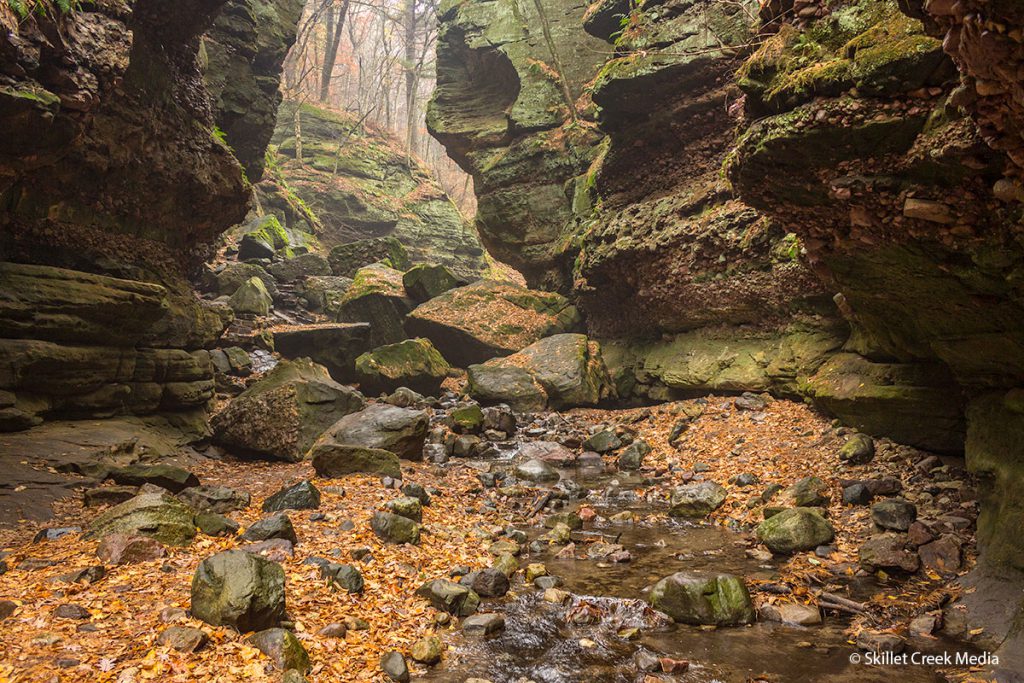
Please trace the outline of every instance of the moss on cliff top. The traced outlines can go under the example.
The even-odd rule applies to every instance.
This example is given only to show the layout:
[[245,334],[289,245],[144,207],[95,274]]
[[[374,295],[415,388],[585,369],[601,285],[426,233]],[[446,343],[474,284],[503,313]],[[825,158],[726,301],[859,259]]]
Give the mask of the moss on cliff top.
[[863,95],[885,95],[911,91],[942,79],[945,59],[940,41],[925,34],[921,22],[904,15],[892,0],[862,0],[833,9],[832,13],[802,32],[791,25],[784,25],[777,34],[768,39],[743,65],[738,72],[739,86],[759,104],[759,109],[778,112],[790,109],[817,96],[835,96],[852,89]]

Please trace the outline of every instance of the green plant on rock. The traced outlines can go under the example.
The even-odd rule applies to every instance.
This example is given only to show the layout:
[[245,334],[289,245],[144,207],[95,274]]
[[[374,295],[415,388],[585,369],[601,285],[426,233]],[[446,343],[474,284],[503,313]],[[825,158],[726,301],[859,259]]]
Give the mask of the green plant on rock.
[[21,19],[27,19],[30,15],[45,16],[53,16],[57,14],[65,14],[80,10],[84,0],[6,0],[9,8]]

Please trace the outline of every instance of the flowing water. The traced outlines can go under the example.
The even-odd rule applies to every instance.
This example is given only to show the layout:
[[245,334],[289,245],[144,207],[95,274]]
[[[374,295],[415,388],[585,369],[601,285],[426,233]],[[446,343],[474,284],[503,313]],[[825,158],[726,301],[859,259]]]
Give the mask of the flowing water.
[[[574,539],[602,536],[605,541],[618,543],[631,553],[633,561],[622,563],[554,558],[557,547],[520,558],[520,563],[542,562],[572,595],[563,605],[545,602],[543,592],[518,580],[505,598],[483,601],[480,612],[502,612],[507,623],[504,632],[485,639],[456,635],[449,640],[450,649],[445,664],[419,680],[460,683],[473,676],[499,683],[533,680],[537,683],[610,683],[642,681],[646,674],[639,672],[636,662],[656,656],[690,661],[688,671],[665,676],[664,680],[703,682],[789,681],[880,682],[920,683],[946,680],[935,671],[924,666],[874,667],[849,661],[860,652],[846,640],[846,620],[829,615],[822,626],[804,627],[767,623],[717,629],[675,625],[647,606],[643,599],[647,589],[660,578],[681,570],[728,572],[749,578],[771,579],[778,574],[774,562],[763,563],[746,555],[746,535],[720,527],[667,520],[650,524],[588,524]],[[627,508],[643,515],[660,510],[657,505],[629,495],[630,475],[567,469],[562,476],[594,491],[586,500],[603,518]],[[928,651],[943,651],[942,641],[911,643]],[[631,641],[619,635],[623,629],[638,628],[640,636]],[[532,540],[545,531],[536,527],[523,527]]]

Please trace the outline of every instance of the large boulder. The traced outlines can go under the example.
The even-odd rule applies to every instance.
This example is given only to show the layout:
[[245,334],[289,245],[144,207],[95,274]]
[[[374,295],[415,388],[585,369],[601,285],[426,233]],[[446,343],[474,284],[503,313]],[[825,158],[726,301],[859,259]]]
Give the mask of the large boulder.
[[346,293],[353,282],[352,278],[337,276],[326,275],[324,276],[309,276],[302,282],[301,296],[306,302],[310,309],[321,312],[331,318],[336,318]]
[[315,253],[306,253],[272,264],[268,269],[271,275],[278,281],[284,283],[292,283],[313,276],[329,276],[331,271],[327,261],[323,256]]
[[326,368],[332,379],[343,384],[356,381],[355,361],[362,354],[370,349],[370,325],[366,323],[335,323],[310,325],[280,329],[273,331],[274,349],[283,357],[289,359],[308,358]]
[[425,411],[404,408],[383,404],[373,404],[360,411],[347,415],[339,420],[323,434],[310,453],[314,453],[328,445],[338,444],[388,450],[405,459],[420,460],[428,430],[429,418]]
[[202,561],[196,570],[191,587],[191,612],[194,617],[215,626],[230,626],[242,632],[255,631],[276,627],[285,616],[285,575],[281,566],[258,555],[238,550],[228,550],[216,554]]
[[467,392],[483,404],[505,403],[515,410],[522,412],[532,412],[544,410],[547,406],[548,395],[530,372],[523,368],[512,365],[498,365],[489,363],[470,365],[467,369],[468,379]]
[[267,316],[274,301],[263,282],[258,277],[252,277],[241,285],[230,297],[228,303],[235,314],[246,315]]
[[[545,338],[506,358],[494,359],[484,365],[492,367],[519,368],[525,371],[544,392],[546,407],[555,410],[596,404],[614,393],[614,389],[600,352],[600,345],[582,334],[564,333]],[[525,385],[518,382],[508,384],[509,394],[501,395],[499,386],[492,383],[481,390],[477,388],[481,380],[487,378],[487,372],[480,373],[478,366],[471,366],[468,390],[475,398],[508,403],[522,401]]]
[[92,522],[86,535],[87,538],[102,538],[112,534],[141,535],[153,538],[166,545],[184,546],[189,544],[196,535],[194,520],[195,512],[192,508],[166,493],[143,493],[108,510]]
[[833,541],[834,531],[832,525],[816,510],[805,508],[791,508],[782,511],[763,521],[756,529],[756,536],[774,553],[789,553],[810,550]]
[[145,484],[151,484],[165,489],[173,493],[179,493],[185,489],[199,485],[199,479],[191,472],[180,467],[168,464],[135,464],[119,467],[114,467],[108,473],[107,477],[119,485],[132,486],[141,486]]
[[339,245],[332,248],[328,256],[328,260],[332,273],[337,276],[354,277],[360,269],[371,264],[382,263],[397,270],[404,271],[410,268],[412,264],[403,245],[395,237],[381,237],[361,240]]
[[368,448],[354,445],[330,443],[317,443],[309,453],[314,469],[319,477],[336,478],[355,473],[363,473],[401,478],[400,462],[398,456],[390,451],[376,448]]
[[713,625],[720,626],[752,623],[755,619],[755,613],[749,593],[742,579],[736,576],[727,574],[708,574],[692,572],[679,572],[658,581],[649,593],[649,600],[653,607],[665,613],[677,622],[694,625]]
[[408,295],[418,303],[422,303],[438,296],[458,286],[463,283],[445,266],[434,264],[417,264],[403,274],[403,282]]
[[337,315],[338,320],[344,322],[366,322],[370,324],[370,345],[375,347],[399,342],[406,338],[403,324],[406,316],[413,308],[414,304],[407,296],[403,285],[401,272],[381,264],[374,264],[360,269],[355,273],[353,282],[342,299]]
[[249,280],[254,277],[260,279],[273,298],[277,298],[279,294],[275,278],[257,263],[229,262],[218,272],[212,275],[212,287],[219,295],[230,296]]
[[361,388],[368,393],[392,392],[400,387],[405,387],[424,394],[437,395],[450,367],[440,353],[427,339],[417,338],[379,347],[358,357],[355,362],[356,376]]
[[211,421],[215,442],[236,452],[295,462],[299,461],[324,430],[344,416],[362,409],[366,405],[362,395],[353,389],[339,384],[330,378],[325,368],[307,359],[282,361],[262,379],[236,398]]
[[581,323],[579,313],[566,298],[558,294],[533,290],[509,282],[488,280],[481,280],[469,285],[451,290],[419,306],[407,316],[406,329],[411,335],[429,338],[449,362],[461,367],[482,363],[493,358],[512,354],[547,336],[572,331]]

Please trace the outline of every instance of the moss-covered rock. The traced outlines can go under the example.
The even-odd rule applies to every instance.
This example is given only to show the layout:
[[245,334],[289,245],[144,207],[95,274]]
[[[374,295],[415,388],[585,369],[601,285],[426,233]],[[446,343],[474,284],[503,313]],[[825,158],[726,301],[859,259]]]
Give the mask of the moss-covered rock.
[[355,367],[356,359],[370,348],[370,325],[366,323],[338,323],[336,324],[321,324],[274,330],[273,334],[274,348],[283,357],[289,359],[308,358],[318,364],[323,365],[334,380],[340,382],[355,382],[357,376]]
[[212,420],[215,442],[238,453],[296,462],[301,460],[306,452],[324,431],[344,416],[363,409],[365,402],[361,394],[332,380],[324,367],[304,358],[294,361],[282,361],[262,379],[236,398]]
[[757,538],[774,553],[789,553],[810,550],[832,541],[834,534],[833,526],[816,510],[805,508],[789,508],[764,520],[756,529]]
[[268,316],[273,300],[262,281],[255,276],[242,284],[231,296],[228,303],[236,315]]
[[[547,337],[508,357],[490,361],[484,366],[473,366],[468,390],[473,397],[483,400],[522,404],[532,402],[534,396],[531,386],[516,374],[488,373],[483,367],[519,368],[525,371],[533,381],[533,386],[539,386],[544,394],[544,405],[551,409],[562,409],[581,406],[595,405],[615,393],[601,355],[599,343],[587,339],[586,335],[569,333]],[[492,380],[505,378],[514,380],[503,385]]]
[[403,276],[403,283],[409,296],[418,303],[422,303],[458,286],[463,283],[445,266],[436,264],[419,264],[406,271]]
[[346,291],[340,303],[337,318],[343,322],[366,322],[370,324],[370,345],[376,347],[398,343],[406,338],[403,324],[406,316],[415,306],[405,293],[401,272],[381,264],[373,264],[359,269],[356,273],[352,284]]
[[194,521],[195,510],[166,493],[146,493],[139,495],[109,509],[91,523],[87,533],[88,538],[101,538],[113,534],[140,535],[151,537],[166,545],[184,546],[189,544],[195,536],[196,528]]
[[427,412],[382,404],[373,404],[360,411],[352,413],[340,419],[326,431],[318,441],[313,451],[332,444],[357,446],[390,451],[403,458],[421,461],[423,448],[427,433],[429,421]]
[[251,278],[255,277],[260,279],[271,296],[275,298],[280,294],[274,277],[261,266],[255,263],[228,262],[220,271],[210,275],[212,282],[208,283],[213,291],[222,295],[230,296]]
[[239,550],[227,550],[207,558],[200,563],[193,578],[191,589],[191,612],[194,617],[215,626],[230,626],[242,632],[255,631],[275,627],[285,618],[285,575],[281,566],[258,555]]
[[418,338],[380,347],[361,355],[355,361],[356,376],[361,388],[368,393],[392,392],[400,387],[405,387],[426,395],[437,395],[450,367],[434,346],[426,339]]
[[312,464],[319,477],[336,478],[355,473],[367,473],[401,479],[400,462],[398,456],[389,450],[337,443],[318,443],[311,448],[309,455]]
[[658,581],[651,590],[648,599],[653,607],[665,613],[678,623],[721,626],[747,624],[755,620],[754,607],[742,578],[727,574],[705,574],[690,572],[679,572]]
[[337,276],[350,277],[355,277],[357,272],[365,266],[377,263],[381,263],[396,270],[405,271],[412,267],[409,257],[403,245],[395,237],[382,237],[356,241],[336,246],[332,248],[328,256],[328,260],[332,273]]
[[517,352],[546,336],[571,331],[580,324],[578,311],[561,295],[527,289],[509,282],[482,280],[472,284],[451,290],[417,307],[407,318],[406,327],[410,334],[429,339],[449,362],[461,367]]

